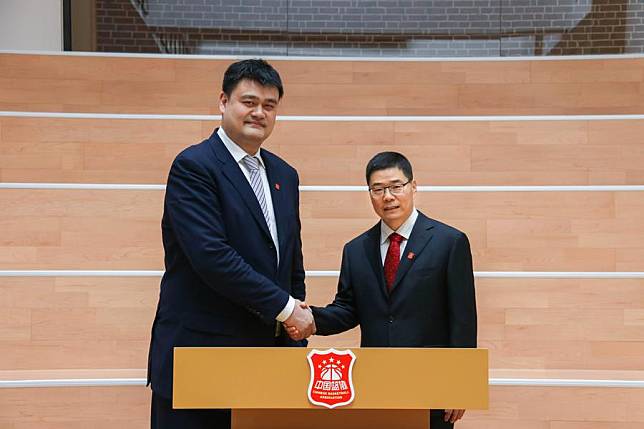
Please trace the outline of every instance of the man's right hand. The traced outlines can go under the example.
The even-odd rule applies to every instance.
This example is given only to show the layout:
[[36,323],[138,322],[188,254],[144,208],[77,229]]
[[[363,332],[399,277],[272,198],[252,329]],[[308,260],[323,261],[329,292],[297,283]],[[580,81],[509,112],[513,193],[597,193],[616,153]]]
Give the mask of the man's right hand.
[[316,329],[315,324],[311,310],[306,303],[295,299],[295,306],[291,315],[284,323],[287,332],[292,339],[298,341],[307,338],[315,333]]

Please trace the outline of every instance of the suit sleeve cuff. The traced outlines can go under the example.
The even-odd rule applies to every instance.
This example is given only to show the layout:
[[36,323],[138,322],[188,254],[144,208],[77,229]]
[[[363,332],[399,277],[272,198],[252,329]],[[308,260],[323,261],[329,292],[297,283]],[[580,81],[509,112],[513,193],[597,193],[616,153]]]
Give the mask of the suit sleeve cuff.
[[295,301],[293,297],[289,295],[289,299],[287,303],[280,313],[276,316],[276,320],[280,322],[284,322],[285,321],[290,317],[294,310],[295,306]]

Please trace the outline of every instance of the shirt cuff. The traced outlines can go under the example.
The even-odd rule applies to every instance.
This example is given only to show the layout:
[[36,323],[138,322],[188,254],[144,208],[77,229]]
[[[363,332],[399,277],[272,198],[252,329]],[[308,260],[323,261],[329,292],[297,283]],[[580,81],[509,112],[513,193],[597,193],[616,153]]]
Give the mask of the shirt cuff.
[[276,316],[276,320],[280,322],[284,322],[285,321],[290,317],[294,310],[295,306],[295,301],[293,297],[289,295],[289,299],[287,303],[281,312]]

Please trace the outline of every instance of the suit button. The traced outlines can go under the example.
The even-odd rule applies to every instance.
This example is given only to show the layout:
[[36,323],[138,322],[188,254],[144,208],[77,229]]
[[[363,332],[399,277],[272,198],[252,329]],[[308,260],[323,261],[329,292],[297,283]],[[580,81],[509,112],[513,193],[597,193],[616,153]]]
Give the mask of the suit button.
[[273,244],[269,244],[269,248],[272,249],[274,249],[274,245]]
[[390,316],[389,319],[389,323],[393,323],[394,319],[393,316]]

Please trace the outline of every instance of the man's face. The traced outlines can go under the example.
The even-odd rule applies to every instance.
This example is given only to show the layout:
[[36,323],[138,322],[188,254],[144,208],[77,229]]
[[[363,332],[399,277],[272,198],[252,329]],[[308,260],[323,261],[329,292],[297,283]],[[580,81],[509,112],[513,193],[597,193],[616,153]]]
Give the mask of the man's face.
[[254,154],[263,142],[270,136],[275,123],[277,107],[279,103],[279,93],[277,88],[270,86],[263,86],[255,81],[244,79],[239,82],[228,97],[223,91],[220,95],[219,106],[222,116],[222,126],[227,135],[237,144],[250,153]]
[[[398,229],[410,215],[414,207],[414,202],[416,191],[416,182],[413,180],[402,188],[402,193],[397,195],[391,193],[389,189],[385,190],[381,196],[371,195],[371,202],[376,213],[388,226],[394,230]],[[408,180],[401,169],[396,167],[374,171],[369,180],[369,189],[380,189],[394,185],[401,185],[408,182]]]

